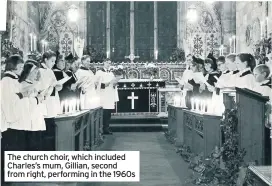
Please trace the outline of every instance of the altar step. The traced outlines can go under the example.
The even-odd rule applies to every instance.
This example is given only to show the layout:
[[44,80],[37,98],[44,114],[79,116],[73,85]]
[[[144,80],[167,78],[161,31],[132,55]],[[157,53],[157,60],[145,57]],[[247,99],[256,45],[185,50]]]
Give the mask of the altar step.
[[144,132],[161,131],[165,128],[167,127],[167,120],[158,118],[157,116],[149,116],[143,115],[145,116],[137,115],[138,116],[132,115],[134,116],[112,116],[111,123],[110,121],[110,126],[113,132]]

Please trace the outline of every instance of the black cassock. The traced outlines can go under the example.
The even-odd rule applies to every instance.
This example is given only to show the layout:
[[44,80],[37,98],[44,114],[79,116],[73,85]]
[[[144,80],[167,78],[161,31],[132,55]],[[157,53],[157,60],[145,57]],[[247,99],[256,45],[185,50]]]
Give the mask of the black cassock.
[[[215,83],[217,82],[217,78],[219,78],[221,74],[217,72],[214,72],[206,75],[208,76],[207,83],[213,87],[215,87]],[[210,98],[211,100],[213,93],[214,92],[210,92],[207,87],[208,86],[205,86],[205,90],[201,93],[202,97],[206,98]],[[219,94],[218,90],[220,89],[216,89]]]
[[74,98],[76,98],[76,94],[75,92],[71,90],[71,85],[76,82],[76,78],[74,74],[71,72],[65,72],[57,68],[54,68],[53,71],[57,80],[58,81],[68,76],[71,77],[68,81],[64,83],[62,89],[58,92],[59,94],[60,100],[61,102],[69,99],[73,97]]
[[74,98],[79,99],[80,97],[80,90],[76,89],[75,91],[71,89],[72,84],[76,83],[77,82],[77,78],[76,75],[71,71],[73,70],[69,70],[65,72],[69,77],[71,77],[68,81],[63,84],[63,89],[65,93],[65,96],[68,98]]

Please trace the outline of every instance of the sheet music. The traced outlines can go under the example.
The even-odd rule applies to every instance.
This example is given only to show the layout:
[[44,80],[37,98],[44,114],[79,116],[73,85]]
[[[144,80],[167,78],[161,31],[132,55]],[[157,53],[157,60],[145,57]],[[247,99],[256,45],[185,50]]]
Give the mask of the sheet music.
[[66,76],[68,77],[65,77],[55,83],[55,87],[57,85],[62,85],[70,79],[72,77]]

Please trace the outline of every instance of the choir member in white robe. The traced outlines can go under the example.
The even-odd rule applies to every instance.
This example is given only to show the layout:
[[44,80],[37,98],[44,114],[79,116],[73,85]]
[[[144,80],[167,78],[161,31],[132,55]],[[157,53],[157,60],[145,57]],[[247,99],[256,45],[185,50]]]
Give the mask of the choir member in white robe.
[[40,103],[44,100],[44,96],[38,93],[37,87],[39,78],[40,77],[38,65],[38,62],[37,62],[33,60],[27,60],[24,66],[24,69],[19,79],[20,85],[21,83],[21,88],[22,92],[26,91],[29,92],[29,97],[21,99],[24,103],[24,109],[22,110],[23,116],[21,120],[20,121],[24,127],[25,129],[27,149],[26,150],[34,151],[39,150],[41,150],[42,139],[40,135],[41,133],[38,131],[44,131],[46,130],[46,126],[45,122],[41,108],[41,104]]
[[62,90],[62,85],[58,83],[56,78],[52,69],[55,63],[56,59],[56,55],[53,51],[48,51],[43,54],[43,61],[41,64],[40,73],[41,77],[39,81],[39,89],[40,93],[45,95],[45,99],[42,104],[43,104],[43,110],[45,118],[51,118],[55,117],[59,114],[61,114],[60,103],[60,101],[58,91]]
[[188,89],[188,82],[191,78],[192,80],[193,72],[190,68],[190,66],[192,62],[192,55],[190,54],[188,54],[186,58],[185,65],[186,63],[186,68],[183,73],[182,77],[179,79],[180,78],[175,79],[179,82],[179,86],[181,87],[182,91],[182,96],[181,105],[182,107],[186,107],[186,96],[188,91],[192,89]]
[[226,60],[224,56],[220,56],[217,63],[218,69],[221,75],[220,76],[219,78],[218,76],[217,82],[215,84],[216,87],[219,88],[227,87],[227,83],[229,80],[231,73],[231,72],[228,67],[226,63]]
[[266,65],[259,65],[255,67],[253,71],[257,84],[258,85],[255,90],[260,93],[264,96],[269,97],[269,101],[266,104],[266,115],[265,120],[266,118],[265,124],[266,128],[265,129],[265,153],[266,157],[268,157],[267,163],[270,164],[271,164],[271,154],[271,147],[270,130],[272,122],[272,115],[271,111],[272,105],[271,106],[272,94],[272,87],[271,83],[270,70],[268,66]]
[[115,107],[115,103],[119,100],[116,98],[118,98],[116,94],[118,94],[116,84],[117,86],[118,79],[115,78],[114,73],[110,71],[111,61],[109,60],[105,60],[103,69],[97,71],[96,74],[96,79],[100,80],[101,82],[101,88],[100,92],[101,100],[101,105],[103,108],[103,134],[112,134],[112,133],[109,128],[109,123],[111,118],[111,114]]
[[238,70],[240,71],[238,74],[238,78],[235,84],[236,87],[241,88],[245,88],[254,91],[254,90],[256,86],[256,82],[254,76],[252,72],[255,66],[255,61],[254,57],[250,54],[245,53],[241,53],[236,56],[236,62],[235,60]]
[[75,74],[78,80],[77,81],[78,88],[82,89],[81,90],[80,99],[81,105],[81,109],[92,109],[96,108],[100,106],[100,97],[98,94],[96,87],[97,80],[96,79],[93,72],[90,69],[90,56],[86,55],[81,58],[82,63],[80,67]]

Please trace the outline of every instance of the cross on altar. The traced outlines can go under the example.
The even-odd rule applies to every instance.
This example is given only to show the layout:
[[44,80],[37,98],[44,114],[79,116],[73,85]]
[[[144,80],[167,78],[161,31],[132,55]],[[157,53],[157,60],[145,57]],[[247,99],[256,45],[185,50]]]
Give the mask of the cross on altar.
[[131,109],[134,109],[134,100],[137,100],[138,98],[138,96],[134,96],[134,92],[131,92],[131,96],[129,96],[126,98],[131,100]]
[[133,55],[135,54],[130,54],[129,56],[125,56],[126,59],[130,59],[132,63],[134,60],[134,59],[139,58],[139,56],[137,56]]

